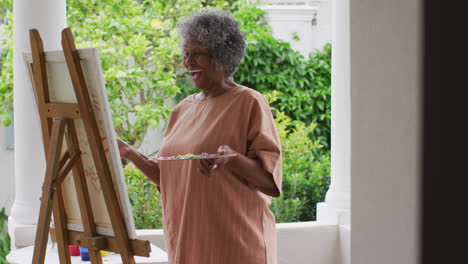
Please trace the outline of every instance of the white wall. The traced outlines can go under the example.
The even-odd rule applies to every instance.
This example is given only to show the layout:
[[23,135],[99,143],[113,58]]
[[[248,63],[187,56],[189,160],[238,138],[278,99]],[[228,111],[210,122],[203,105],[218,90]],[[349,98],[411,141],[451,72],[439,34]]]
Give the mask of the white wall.
[[[262,6],[261,9],[265,11],[265,19],[272,28],[272,32],[274,37],[290,43],[292,48],[298,51],[307,59],[309,54],[314,48],[318,48],[318,44],[314,42],[316,39],[312,34],[312,29],[317,26],[312,26],[312,22],[317,16],[318,8],[314,6],[280,5],[273,6]],[[299,41],[294,39],[296,35],[300,40]]]
[[362,264],[418,264],[419,183],[420,165],[421,84],[422,61],[421,46],[421,14],[422,6],[420,0],[350,0],[351,72],[351,172],[352,200],[351,221],[352,226],[351,247],[351,263]]
[[[290,43],[292,48],[298,51],[307,59],[309,53],[315,51],[315,49],[322,50],[324,45],[331,42],[331,9],[329,0],[321,0],[309,5],[264,5],[259,7],[265,11],[265,19],[272,28],[273,37],[278,38]],[[301,39],[298,41],[293,39],[296,34]]]
[[7,149],[6,140],[6,129],[4,125],[0,124],[0,209],[5,207],[8,215],[10,214],[10,209],[13,203],[14,199],[14,194],[15,190],[14,185],[14,151]]

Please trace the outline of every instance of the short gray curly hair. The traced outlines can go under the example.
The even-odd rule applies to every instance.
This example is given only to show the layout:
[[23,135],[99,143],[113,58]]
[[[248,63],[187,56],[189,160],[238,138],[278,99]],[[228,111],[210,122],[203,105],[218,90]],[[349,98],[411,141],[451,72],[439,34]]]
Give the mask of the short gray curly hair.
[[181,20],[178,25],[177,31],[181,40],[180,45],[182,49],[186,41],[191,38],[200,42],[211,56],[212,61],[218,69],[223,70],[228,77],[233,76],[237,69],[245,53],[246,48],[245,37],[244,33],[239,29],[239,24],[231,14],[218,9],[207,9],[195,12]]

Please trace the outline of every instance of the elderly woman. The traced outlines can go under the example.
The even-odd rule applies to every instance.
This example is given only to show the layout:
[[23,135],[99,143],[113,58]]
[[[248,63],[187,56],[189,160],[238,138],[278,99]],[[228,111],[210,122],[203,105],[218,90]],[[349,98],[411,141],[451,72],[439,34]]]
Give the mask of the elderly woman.
[[155,182],[162,195],[164,217],[163,226],[170,263],[205,264],[276,264],[276,237],[274,216],[269,209],[271,198],[280,195],[282,176],[280,141],[269,106],[263,95],[254,90],[235,83],[233,77],[245,52],[246,44],[238,23],[231,15],[218,10],[209,10],[196,13],[182,20],[178,28],[183,50],[183,62],[199,92],[186,98],[177,105],[170,115],[159,156],[175,156],[188,153],[199,154],[203,153],[234,154],[229,157],[213,159],[167,161],[162,159],[156,162],[148,159],[123,142],[119,141],[121,156],[131,161],[150,179]]

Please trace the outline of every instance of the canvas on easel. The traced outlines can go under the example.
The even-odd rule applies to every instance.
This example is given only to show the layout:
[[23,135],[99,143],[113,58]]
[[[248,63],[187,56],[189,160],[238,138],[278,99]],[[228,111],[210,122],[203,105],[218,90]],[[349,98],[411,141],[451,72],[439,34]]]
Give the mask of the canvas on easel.
[[[91,48],[89,49],[80,49],[79,53],[84,74],[89,92],[91,96],[100,133],[102,137],[107,159],[112,166],[110,166],[116,188],[122,198],[120,202],[122,208],[126,219],[126,224],[129,231],[129,238],[136,239],[133,217],[131,211],[130,203],[127,197],[127,189],[117,147],[115,142],[115,138],[110,111],[97,49]],[[84,129],[83,122],[80,120],[75,122],[78,132],[78,136],[80,147],[83,152],[82,157],[90,195],[93,202],[93,212],[97,227],[98,234],[109,235],[113,235],[110,221],[102,194],[102,190],[98,180],[95,166],[94,166],[88,140]],[[57,103],[77,103],[76,98],[66,63],[63,51],[49,51],[45,52],[50,101]],[[81,220],[74,183],[72,177],[67,177],[63,183],[64,190],[67,194],[65,197],[65,205],[67,212],[67,225],[70,230],[83,231]],[[24,58],[32,78],[32,53],[24,53]],[[63,149],[67,147],[65,142]]]
[[27,66],[35,96],[40,117],[47,164],[41,200],[41,206],[33,262],[44,263],[45,246],[42,242],[47,240],[48,227],[52,211],[54,216],[53,236],[58,242],[61,263],[69,263],[68,245],[75,244],[90,248],[90,256],[92,263],[102,263],[102,259],[98,256],[99,250],[107,250],[120,253],[124,263],[134,263],[133,255],[149,256],[150,247],[148,241],[137,240],[132,213],[117,145],[101,66],[97,49],[76,49],[71,31],[68,27],[62,33],[62,41],[63,51],[44,52],[38,30],[30,30],[32,52],[24,54],[24,60]]

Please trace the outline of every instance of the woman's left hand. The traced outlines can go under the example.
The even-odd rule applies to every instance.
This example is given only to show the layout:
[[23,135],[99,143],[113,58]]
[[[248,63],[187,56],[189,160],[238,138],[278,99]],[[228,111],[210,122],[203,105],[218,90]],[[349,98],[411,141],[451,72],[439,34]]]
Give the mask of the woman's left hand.
[[[198,169],[199,172],[205,175],[209,176],[215,171],[218,169],[225,167],[225,165],[234,157],[230,156],[232,157],[224,157],[213,159],[201,159],[200,162],[200,166]],[[217,154],[222,155],[230,154],[234,154],[238,155],[240,154],[226,145],[221,145],[218,149]],[[207,153],[202,153],[205,154]]]
[[243,183],[264,193],[270,196],[277,197],[281,194],[273,178],[272,174],[265,170],[259,160],[253,159],[239,153],[226,145],[221,145],[218,149],[218,154],[222,155],[229,154],[237,154],[234,156],[211,159],[203,159],[199,160],[199,166],[198,171],[208,177],[221,168],[227,169]]

